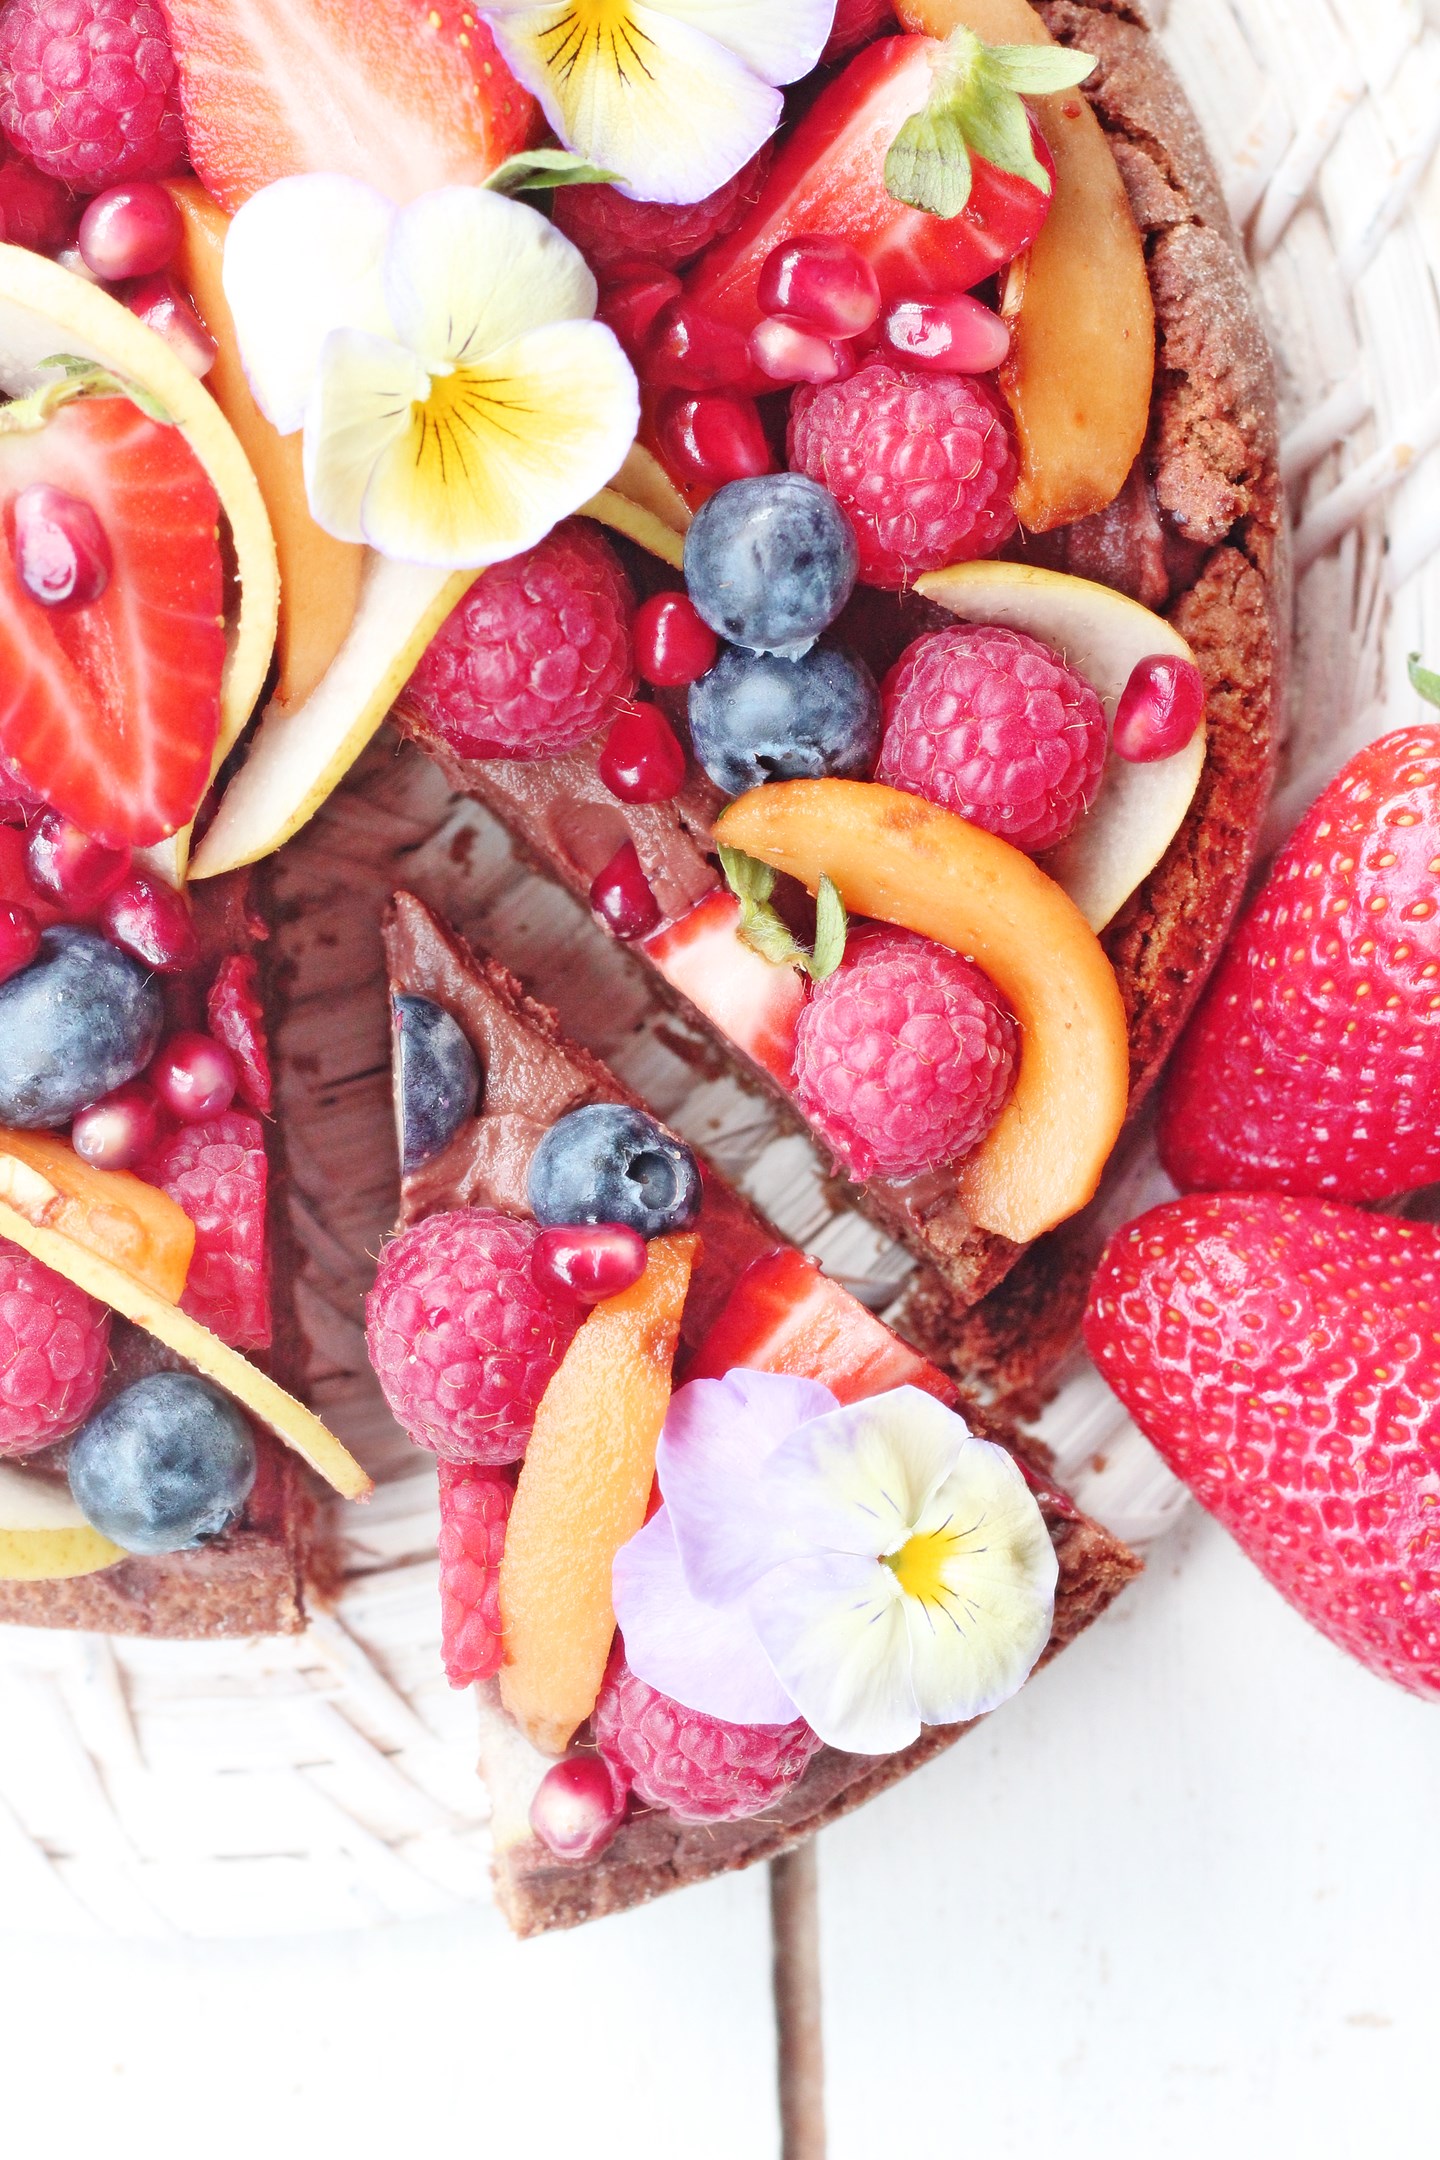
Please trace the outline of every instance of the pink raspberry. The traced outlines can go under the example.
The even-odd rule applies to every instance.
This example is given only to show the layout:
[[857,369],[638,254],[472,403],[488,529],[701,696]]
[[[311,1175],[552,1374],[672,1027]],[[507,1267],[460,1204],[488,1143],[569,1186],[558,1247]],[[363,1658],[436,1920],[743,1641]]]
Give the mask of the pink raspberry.
[[757,201],[772,158],[769,143],[738,173],[702,201],[687,205],[632,201],[609,184],[580,185],[557,190],[553,200],[553,220],[580,250],[602,282],[621,264],[641,262],[673,269],[691,260],[714,240],[732,230]]
[[1017,1047],[1015,1024],[993,983],[974,965],[939,944],[909,932],[884,929],[854,937],[841,967],[818,987],[799,1017],[795,1071],[797,1098],[805,1115],[855,1177],[910,1177],[958,1160],[977,1146],[1000,1112],[1012,1084]]
[[82,1422],[96,1403],[106,1371],[110,1326],[110,1312],[75,1286],[8,1241],[0,1240],[0,1457],[24,1455],[60,1439]]
[[902,654],[882,686],[883,736],[876,778],[925,797],[1033,854],[1066,838],[1094,799],[1107,752],[1107,722],[1094,688],[1048,648],[1023,632],[992,626],[946,628],[919,638]]
[[540,1288],[531,1270],[537,1228],[486,1208],[463,1208],[435,1215],[402,1232],[385,1248],[366,1306],[368,1352],[391,1410],[413,1441],[456,1463],[503,1464],[523,1457],[539,1400],[581,1321],[581,1308]]
[[822,64],[848,54],[878,35],[883,28],[895,29],[891,0],[838,0],[830,35],[821,57]]
[[272,1106],[272,1082],[266,1025],[260,994],[258,963],[252,954],[232,954],[221,960],[207,993],[206,1010],[210,1034],[230,1051],[238,1070],[238,1096],[253,1108],[267,1114]]
[[272,1333],[266,1242],[267,1159],[260,1121],[244,1112],[233,1112],[180,1128],[160,1143],[143,1165],[140,1174],[174,1198],[196,1226],[196,1243],[180,1308],[237,1350],[268,1348]]
[[790,466],[829,488],[849,517],[859,541],[861,580],[887,589],[903,589],[923,572],[992,553],[1011,534],[1016,522],[1012,501],[1018,466],[1007,410],[989,383],[975,376],[923,375],[877,359],[846,380],[797,390],[790,411],[788,453]]
[[91,194],[121,179],[169,173],[183,161],[186,148],[174,60],[163,15],[153,0],[10,0],[0,17],[0,126],[13,145],[43,171]]
[[440,1528],[438,1545],[443,1663],[452,1686],[462,1687],[498,1672],[502,1656],[502,1628],[499,1601],[499,1570],[515,1486],[504,1471],[442,1461],[439,1465]]
[[74,236],[80,204],[62,182],[39,170],[22,156],[0,154],[0,238],[11,244],[46,254],[54,254]]
[[752,1816],[772,1807],[798,1782],[821,1743],[803,1719],[781,1726],[741,1726],[683,1707],[633,1674],[619,1649],[612,1659],[594,1714],[594,1734],[599,1751],[617,1777],[630,1785],[640,1801],[688,1821],[726,1821]]
[[468,758],[542,758],[573,749],[602,726],[636,683],[629,626],[635,600],[615,552],[592,526],[570,520],[528,552],[488,570],[450,615],[422,657],[402,699],[456,754]]

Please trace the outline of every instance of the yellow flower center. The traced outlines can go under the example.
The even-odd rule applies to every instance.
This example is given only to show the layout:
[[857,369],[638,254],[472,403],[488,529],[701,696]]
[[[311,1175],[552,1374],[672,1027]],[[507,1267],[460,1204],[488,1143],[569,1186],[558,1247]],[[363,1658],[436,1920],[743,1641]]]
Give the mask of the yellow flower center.
[[961,1547],[964,1539],[952,1528],[947,1526],[939,1530],[914,1534],[894,1553],[884,1557],[884,1564],[891,1568],[905,1594],[925,1603],[942,1603],[950,1591],[944,1571]]
[[563,16],[540,32],[538,39],[547,65],[564,82],[585,59],[608,61],[622,83],[631,75],[647,78],[654,72],[648,56],[653,42],[633,21],[630,0],[574,0]]

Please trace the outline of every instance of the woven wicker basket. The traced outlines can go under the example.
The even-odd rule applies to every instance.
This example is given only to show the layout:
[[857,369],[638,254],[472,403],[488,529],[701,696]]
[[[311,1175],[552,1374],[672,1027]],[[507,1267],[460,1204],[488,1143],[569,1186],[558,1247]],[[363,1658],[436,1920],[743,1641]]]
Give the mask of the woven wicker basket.
[[[434,1473],[390,1423],[365,1366],[359,1313],[371,1261],[393,1209],[386,1024],[375,916],[396,877],[436,901],[513,963],[562,1015],[836,1273],[882,1304],[909,1264],[858,1217],[833,1211],[806,1142],[780,1133],[768,1107],[706,1066],[573,904],[517,867],[482,811],[450,799],[434,770],[385,741],[278,868],[295,992],[283,1045],[282,1099],[315,1399],[382,1481],[374,1504],[345,1514],[342,1594],[301,1639],[239,1644],[174,1644],[10,1630],[0,1636],[0,1875],[8,1924],[36,1930],[231,1936],[350,1928],[488,1902],[485,1829],[468,1698],[446,1688],[437,1656]],[[1205,127],[1250,251],[1276,343],[1297,558],[1297,640],[1290,750],[1266,838],[1273,846],[1323,781],[1359,743],[1416,714],[1404,657],[1440,642],[1440,0],[1174,0],[1161,18],[1164,39]],[[1091,1371],[1079,1363],[1039,1427],[1081,1502],[1132,1541],[1154,1540],[1174,1523],[1185,1497]],[[1169,1191],[1153,1159],[1130,1169],[1112,1194],[1117,1221]]]

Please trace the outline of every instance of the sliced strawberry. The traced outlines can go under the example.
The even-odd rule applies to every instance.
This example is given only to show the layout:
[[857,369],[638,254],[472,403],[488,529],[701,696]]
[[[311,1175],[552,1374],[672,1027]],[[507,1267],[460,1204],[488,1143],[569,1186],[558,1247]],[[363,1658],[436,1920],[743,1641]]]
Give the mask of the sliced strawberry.
[[[1047,216],[1051,198],[1032,183],[973,158],[971,198],[957,217],[945,218],[908,207],[887,193],[884,174],[886,155],[905,121],[925,107],[932,88],[936,42],[919,36],[900,36],[868,46],[818,98],[778,154],[757,205],[732,233],[716,242],[689,274],[687,291],[711,317],[748,333],[761,316],[755,293],[765,259],[776,245],[799,234],[823,234],[847,239],[873,264],[887,302],[970,289],[1029,247]],[[1053,172],[1048,150],[1032,122],[1035,155]]]
[[[218,497],[180,430],[149,419],[124,397],[94,397],[66,404],[36,431],[0,435],[0,494],[5,530],[0,546],[0,760],[84,831],[113,846],[149,846],[179,829],[194,815],[208,782],[219,721],[219,691],[225,653]],[[79,497],[95,510],[109,542],[114,565],[108,585],[97,601],[71,609],[46,608],[19,581],[13,543],[13,500],[25,488],[43,480]]]
[[231,954],[221,961],[207,993],[206,1011],[211,1033],[230,1050],[238,1068],[238,1097],[255,1109],[267,1114],[272,1106],[272,1079],[267,1032],[260,990],[258,964],[252,954]]
[[191,161],[210,194],[231,214],[258,189],[280,178],[304,172],[336,172],[369,182],[400,202],[447,184],[478,182],[532,138],[538,109],[502,63],[487,25],[450,0],[180,0],[160,0],[174,46]]
[[699,901],[684,916],[644,940],[644,950],[666,980],[735,1045],[788,1089],[793,1076],[797,1024],[807,994],[804,979],[794,968],[773,964],[738,938],[739,902],[729,891],[716,890]]
[[948,1401],[956,1391],[947,1376],[904,1342],[805,1255],[787,1246],[754,1261],[745,1271],[684,1375],[685,1380],[720,1377],[737,1367],[802,1376],[826,1385],[844,1403],[908,1384]]

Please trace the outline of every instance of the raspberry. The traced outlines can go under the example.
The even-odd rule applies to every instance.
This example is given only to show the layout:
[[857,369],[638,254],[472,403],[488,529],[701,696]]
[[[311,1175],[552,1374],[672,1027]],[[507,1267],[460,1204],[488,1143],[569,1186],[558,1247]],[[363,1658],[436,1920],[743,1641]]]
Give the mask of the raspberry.
[[183,161],[186,147],[174,61],[163,15],[153,0],[10,0],[0,18],[0,129],[39,169],[91,194],[123,178],[169,173]]
[[593,1713],[596,1744],[611,1769],[646,1805],[666,1810],[684,1821],[726,1821],[755,1815],[776,1804],[801,1777],[821,1742],[803,1719],[781,1726],[741,1726],[683,1707],[635,1676],[617,1649]]
[[1090,805],[1098,788],[1106,752],[1108,724],[1093,688],[1044,645],[1022,632],[991,626],[948,628],[917,639],[900,657],[882,687],[884,730],[876,777],[900,789],[922,795],[1032,854],[1065,839]]
[[62,1437],[83,1421],[96,1402],[106,1370],[110,1323],[108,1311],[71,1283],[12,1244],[0,1240],[0,1457],[25,1455]]
[[196,1242],[181,1303],[181,1309],[237,1349],[268,1348],[272,1335],[266,1241],[267,1161],[261,1125],[249,1114],[231,1111],[201,1122],[180,1126],[151,1154],[138,1173],[171,1196],[196,1225]]
[[633,201],[608,184],[580,185],[557,190],[553,200],[553,220],[580,250],[602,282],[621,264],[639,262],[673,269],[691,260],[715,239],[732,230],[757,201],[771,161],[771,147],[767,144],[732,178],[698,203],[683,205]]
[[0,237],[12,244],[46,254],[57,252],[72,237],[78,207],[67,186],[15,154],[0,155]]
[[855,1177],[909,1177],[960,1159],[977,1145],[994,1122],[1011,1088],[1016,1054],[1016,1026],[992,982],[973,964],[922,936],[888,929],[853,938],[842,966],[819,986],[801,1013],[797,1030],[796,1091],[803,1113]]
[[239,1074],[237,1094],[256,1111],[268,1113],[272,1106],[272,1082],[266,1026],[259,991],[259,965],[252,954],[234,954],[222,959],[207,993],[206,1008],[210,1034],[230,1052]]
[[440,1528],[438,1546],[443,1663],[452,1686],[462,1687],[498,1672],[502,1655],[502,1627],[499,1602],[499,1570],[514,1487],[508,1475],[493,1469],[440,1462],[439,1469]]
[[831,33],[821,56],[821,65],[851,52],[877,35],[884,26],[893,26],[893,10],[889,0],[837,0]]
[[843,382],[801,387],[792,400],[788,440],[789,464],[830,488],[850,519],[859,543],[861,580],[885,588],[902,589],[925,571],[992,553],[1010,534],[1016,522],[1011,500],[1019,468],[1007,413],[997,393],[978,376],[921,375],[883,360],[871,362]]
[[531,1266],[537,1228],[485,1208],[462,1208],[429,1217],[396,1237],[383,1252],[366,1308],[368,1352],[392,1412],[413,1441],[454,1462],[494,1464],[518,1460],[525,1452],[536,1408],[583,1315],[580,1306],[551,1295],[536,1282]]
[[635,682],[629,623],[634,603],[629,583],[610,545],[589,526],[571,520],[525,553],[486,572],[454,610],[424,653],[403,699],[460,757],[540,758],[571,750],[609,720],[618,701],[628,696]]

